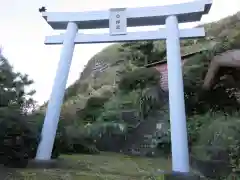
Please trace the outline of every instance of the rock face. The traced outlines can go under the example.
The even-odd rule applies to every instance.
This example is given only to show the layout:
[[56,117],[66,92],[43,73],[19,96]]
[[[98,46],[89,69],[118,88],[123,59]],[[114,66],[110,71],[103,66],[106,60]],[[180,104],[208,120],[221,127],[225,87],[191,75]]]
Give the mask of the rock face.
[[[128,129],[128,133],[126,136],[118,135],[113,135],[109,136],[106,134],[101,137],[101,141],[97,146],[98,149],[103,151],[120,152],[130,155],[137,155],[144,156],[148,154],[151,150],[155,149],[156,145],[154,146],[153,147],[152,139],[151,137],[160,129],[157,129],[157,124],[161,124],[163,130],[168,130],[168,126],[166,125],[167,121],[163,117],[162,112],[156,113],[153,115],[147,118],[143,121],[140,121],[135,115],[135,111],[133,110],[125,112],[127,111],[122,112],[123,118],[127,118],[124,120],[127,121],[130,125],[131,123],[131,128]],[[156,154],[153,154],[149,156],[153,156]]]
[[155,131],[156,133],[156,125],[158,121],[158,119],[153,118],[149,118],[140,123],[137,128],[133,129],[131,133],[129,134],[127,138],[127,143],[126,141],[124,152],[129,153],[143,155],[147,153],[148,149],[150,149],[150,147],[151,143],[146,141],[145,142],[146,138],[145,136],[149,134],[152,135]]
[[240,68],[240,50],[238,49],[233,49],[235,50],[230,50],[223,53],[214,57],[211,61],[209,68],[204,80],[203,88],[208,89],[212,86],[213,82],[213,80],[218,71],[221,67],[227,67]]
[[151,136],[152,137],[159,129],[157,128],[157,124],[162,124],[162,130],[168,130],[168,126],[165,124],[167,123],[166,119],[162,118],[164,117],[162,113],[163,112],[158,112],[151,116],[150,116],[140,123],[139,123],[137,127],[133,129],[132,130],[129,134],[124,145],[124,152],[128,154],[139,155],[145,155],[149,153],[149,151],[150,151],[156,147],[157,146],[153,144]]

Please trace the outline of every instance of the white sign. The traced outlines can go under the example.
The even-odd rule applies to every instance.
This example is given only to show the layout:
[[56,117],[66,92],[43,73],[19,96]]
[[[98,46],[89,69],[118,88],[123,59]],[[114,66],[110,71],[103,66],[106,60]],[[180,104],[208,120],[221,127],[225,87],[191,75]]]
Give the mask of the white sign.
[[162,128],[162,123],[157,123],[156,128],[159,130],[163,129]]
[[110,35],[123,35],[127,34],[127,23],[126,8],[117,8],[115,9],[110,9],[109,23],[109,27]]

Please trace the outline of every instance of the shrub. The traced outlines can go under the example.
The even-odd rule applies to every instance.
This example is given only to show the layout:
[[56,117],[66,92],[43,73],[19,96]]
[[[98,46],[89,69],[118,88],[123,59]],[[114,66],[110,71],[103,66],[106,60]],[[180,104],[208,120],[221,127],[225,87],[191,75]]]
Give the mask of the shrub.
[[32,151],[37,148],[36,147],[38,143],[39,137],[37,132],[31,129],[31,126],[27,123],[27,119],[26,116],[21,114],[18,110],[14,109],[7,107],[9,108],[2,108],[0,111],[0,119],[1,123],[0,130],[0,140],[1,138],[0,149],[1,163],[7,166],[16,167],[24,167],[27,165],[28,159],[32,158]]
[[96,121],[98,117],[101,113],[103,110],[104,103],[109,99],[106,97],[90,97],[87,102],[84,109],[78,111],[78,116],[86,122],[92,122]]
[[217,114],[212,114],[211,117],[214,120],[208,124],[205,123],[199,131],[198,139],[195,144],[196,146],[201,147],[199,151],[193,151],[194,155],[198,157],[199,159],[204,160],[219,160],[226,161],[231,166],[233,171],[239,171],[239,167],[240,163],[239,161],[240,157],[240,142],[239,138],[240,134],[240,128],[239,113],[235,114],[231,116],[222,114],[221,112]]
[[[233,94],[237,89],[229,86],[228,79],[221,78],[227,74],[235,75],[232,70],[230,73],[229,69],[222,69],[217,75],[216,80],[216,84],[208,91],[202,89],[203,82],[208,69],[209,63],[214,54],[210,50],[205,52],[194,56],[188,60],[184,67],[184,89],[186,106],[186,110],[188,115],[197,114],[203,114],[209,111],[214,112],[220,111],[229,113],[234,111],[238,109],[239,105],[237,99]],[[234,84],[237,85],[237,83]]]
[[156,85],[159,83],[160,79],[160,75],[158,71],[156,69],[152,68],[140,68],[138,69],[133,71],[122,76],[119,83],[119,89],[125,91],[131,91],[135,89],[142,89],[152,85]]
[[59,141],[59,143],[57,147],[59,148],[61,153],[75,153],[94,154],[99,153],[99,152],[94,143],[94,138],[89,133],[86,128],[83,127],[81,128],[77,126],[73,125],[70,125],[63,128],[59,131],[59,136],[58,136],[61,141]]

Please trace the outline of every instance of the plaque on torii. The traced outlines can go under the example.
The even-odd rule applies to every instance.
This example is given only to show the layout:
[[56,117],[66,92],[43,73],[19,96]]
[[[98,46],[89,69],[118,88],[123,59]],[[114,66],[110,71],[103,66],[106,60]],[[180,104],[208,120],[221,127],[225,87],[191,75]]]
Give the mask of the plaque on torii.
[[123,35],[127,34],[127,23],[126,8],[116,8],[114,9],[110,9],[109,12],[109,31],[110,35]]

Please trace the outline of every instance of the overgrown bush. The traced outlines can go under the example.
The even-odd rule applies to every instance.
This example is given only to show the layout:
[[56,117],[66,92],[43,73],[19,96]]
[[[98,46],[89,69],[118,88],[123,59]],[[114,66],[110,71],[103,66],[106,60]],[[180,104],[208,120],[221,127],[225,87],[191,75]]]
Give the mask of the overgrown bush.
[[[92,154],[100,152],[96,149],[96,148],[94,144],[94,139],[90,136],[88,135],[87,131],[83,128],[77,127],[80,125],[78,124],[73,122],[69,126],[69,123],[64,119],[60,119],[59,122],[57,131],[54,144],[52,153],[52,157],[53,159],[58,158],[61,153],[81,153]],[[36,130],[40,135],[42,129],[44,117],[44,114],[38,113],[30,117],[35,120],[33,120],[33,125],[32,129]],[[37,145],[32,152],[33,157],[35,157],[37,148]]]
[[[233,173],[238,172],[239,174],[240,166],[240,143],[239,139],[240,133],[240,128],[239,113],[228,115],[222,113],[218,113],[214,114],[209,113],[203,116],[195,116],[195,119],[193,118],[190,120],[193,121],[188,123],[191,124],[191,130],[189,127],[189,132],[190,137],[193,136],[194,140],[192,144],[192,149],[191,151],[193,156],[200,161],[206,162],[207,163],[218,162],[218,166],[220,163],[224,164],[224,169],[231,168]],[[197,122],[192,122],[195,120]]]
[[35,158],[37,147],[39,143],[40,138],[40,134],[28,121],[28,116],[21,114],[18,109],[12,108],[6,107],[8,108],[1,108],[0,111],[0,138],[2,143],[0,143],[1,148],[0,157],[0,163],[12,167],[25,167],[27,164],[29,159]]
[[135,65],[139,67],[141,67],[151,63],[157,62],[161,60],[166,56],[166,52],[165,43],[162,41],[144,41],[140,42],[136,42],[132,43],[133,42],[128,43],[124,43],[122,44],[120,49],[119,50],[121,53],[124,52],[125,56],[126,59],[130,61]]
[[77,112],[79,117],[85,122],[95,122],[100,114],[102,113],[104,104],[109,98],[110,97],[90,97],[87,102],[84,108],[85,109],[82,109]]
[[1,164],[3,164],[7,166],[10,166],[23,167],[27,165],[28,160],[31,150],[31,146],[37,143],[38,138],[36,133],[31,131],[31,130],[25,120],[23,115],[20,114],[18,110],[14,109],[6,108],[1,108],[0,112],[0,121],[1,119],[0,128],[0,133],[1,143],[0,142],[1,149],[0,147],[1,153],[0,151],[1,157]]
[[29,79],[28,75],[23,74],[14,72],[8,61],[1,54],[0,59],[0,85],[1,83],[0,92],[0,152],[0,163],[6,166],[15,167],[25,167],[27,164],[29,159],[33,158],[34,151],[36,151],[38,143],[40,138],[39,133],[32,128],[28,121],[28,114],[35,109],[35,102],[32,98],[32,95],[36,92],[33,90],[27,93],[26,88],[34,82],[30,79]]
[[69,153],[74,154],[76,153],[81,154],[95,154],[99,153],[99,151],[96,147],[94,143],[94,138],[85,131],[84,128],[80,128],[73,125],[70,126],[66,127],[65,127],[64,131],[60,132],[61,139],[61,143],[59,144],[59,148],[61,148],[61,152],[69,154]]
[[140,68],[133,71],[122,76],[118,86],[120,90],[127,91],[131,91],[137,89],[143,89],[149,86],[158,84],[160,80],[160,74],[156,69],[152,68]]
[[190,147],[190,151],[191,151],[191,147],[196,144],[196,143],[199,139],[199,132],[203,130],[205,126],[207,126],[211,123],[213,119],[211,114],[209,113],[205,113],[207,114],[200,114],[188,117],[187,120],[188,137],[189,137],[188,139]]
[[239,88],[237,88],[238,84],[236,80],[230,87],[229,80],[230,79],[222,78],[228,74],[232,77],[235,74],[227,68],[222,68],[222,70],[217,74],[215,84],[210,90],[203,90],[202,87],[204,79],[208,69],[209,63],[213,56],[211,51],[207,51],[200,54],[196,55],[189,59],[184,67],[184,89],[186,106],[186,110],[188,115],[197,114],[203,114],[209,111],[214,112],[219,111],[231,113],[239,109],[239,104],[237,98],[233,94],[238,91]]

